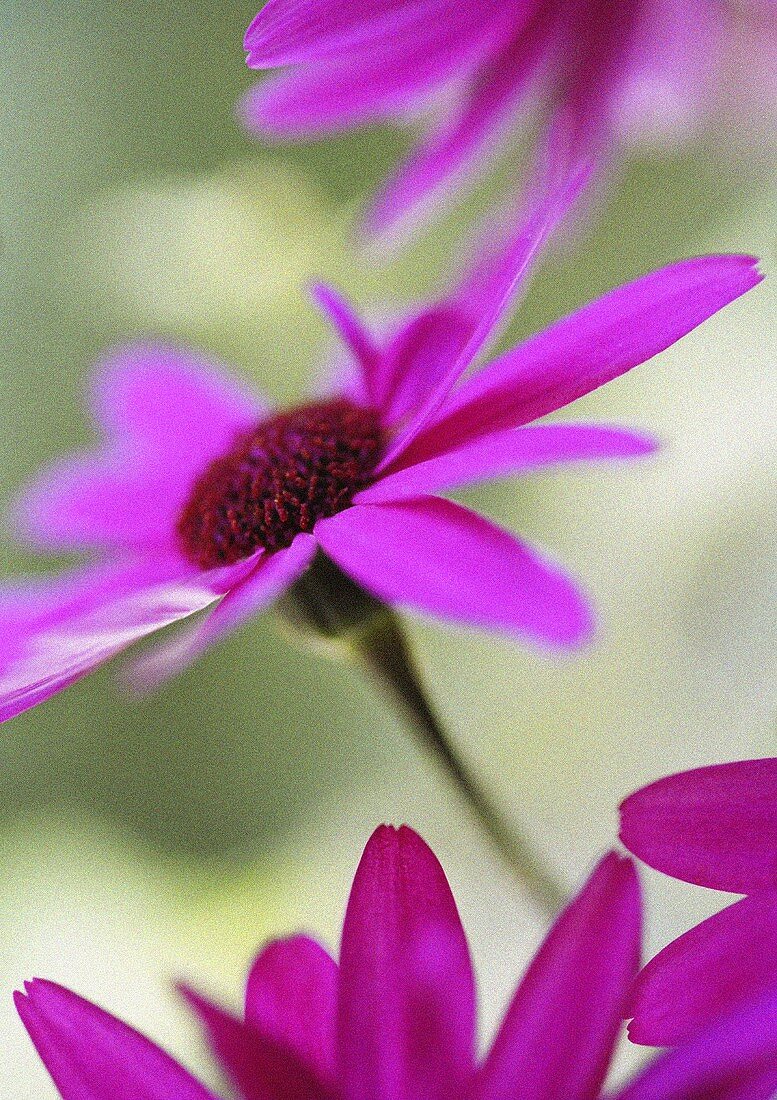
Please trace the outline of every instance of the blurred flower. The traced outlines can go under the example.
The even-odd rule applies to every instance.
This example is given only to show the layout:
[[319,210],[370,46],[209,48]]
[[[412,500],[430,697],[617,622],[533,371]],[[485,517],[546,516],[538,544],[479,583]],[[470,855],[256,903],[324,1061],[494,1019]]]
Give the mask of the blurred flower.
[[518,3],[485,0],[464,4],[454,0],[268,0],[244,36],[248,65],[259,70],[284,66],[293,70],[253,88],[241,108],[247,126],[265,136],[287,139],[306,137],[433,108],[425,134],[377,195],[367,215],[367,230],[380,234],[403,218],[417,218],[437,195],[461,187],[466,176],[493,158],[520,109],[533,99],[542,105],[541,171],[555,172],[593,157],[605,157],[626,143],[642,139],[665,145],[691,136],[714,116],[736,115],[731,129],[738,142],[747,131],[757,149],[773,114],[769,106],[756,113],[755,104],[774,102],[777,25],[773,0],[684,0],[522,0]]
[[681,936],[658,954],[641,973],[635,986],[629,1035],[634,1041],[654,1046],[680,1042],[722,1012],[768,987],[777,985],[777,758],[702,767],[662,779],[632,794],[621,806],[621,841],[646,864],[676,878],[708,888],[748,895]]
[[330,596],[342,578],[346,601],[363,601],[370,612],[382,601],[449,619],[523,636],[552,649],[579,645],[591,634],[591,611],[573,582],[521,541],[487,520],[437,495],[481,480],[564,463],[645,455],[655,447],[651,440],[619,429],[578,425],[525,425],[562,407],[661,351],[761,280],[752,257],[717,256],[681,261],[612,291],[463,379],[464,374],[497,328],[539,249],[574,195],[569,187],[536,206],[519,233],[469,271],[452,294],[378,336],[367,330],[335,291],[319,286],[315,295],[337,329],[356,369],[342,372],[332,395],[274,414],[260,399],[196,357],[158,348],[134,348],[117,355],[97,378],[93,408],[107,439],[100,449],[65,459],[36,480],[16,506],[17,529],[43,549],[100,549],[104,558],[53,580],[19,583],[0,590],[0,720],[9,718],[53,694],[142,637],[217,603],[213,614],[145,660],[139,678],[150,684],[176,671],[303,577]]
[[[595,1100],[599,1097],[619,1033],[630,986],[639,965],[641,918],[639,887],[632,863],[611,853],[600,862],[577,897],[558,918],[516,992],[488,1054],[477,1062],[475,980],[466,937],[444,872],[430,849],[411,829],[382,826],[371,836],[356,873],[343,925],[339,964],[313,940],[303,935],[274,942],[259,955],[248,977],[244,1015],[237,1017],[191,989],[183,989],[227,1078],[244,1100],[447,1100],[465,1095],[474,1100],[501,1100],[512,1097],[558,1100]],[[205,1100],[213,1096],[158,1047],[119,1020],[60,986],[37,979],[15,996],[19,1013],[64,1100]],[[767,1100],[777,1080],[777,991],[773,991],[710,1026],[699,1038],[659,1058],[616,1095],[622,1100],[703,1100],[711,1096]]]

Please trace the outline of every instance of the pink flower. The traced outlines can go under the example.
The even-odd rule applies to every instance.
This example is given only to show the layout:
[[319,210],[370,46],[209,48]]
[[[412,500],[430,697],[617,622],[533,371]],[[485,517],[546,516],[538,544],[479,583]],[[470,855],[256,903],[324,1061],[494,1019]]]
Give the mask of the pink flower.
[[[575,1100],[600,1098],[632,981],[639,965],[641,910],[638,882],[631,862],[611,853],[599,863],[582,890],[557,920],[517,990],[491,1048],[481,1061],[476,1054],[475,980],[466,938],[445,874],[430,849],[411,829],[380,827],[369,841],[355,876],[343,928],[339,963],[306,935],[275,942],[261,952],[248,977],[244,1015],[235,1016],[192,990],[184,991],[228,1080],[243,1100]],[[37,979],[15,996],[19,1013],[64,1100],[213,1100],[213,1096],[149,1040],[97,1007],[55,984]],[[758,1100],[768,1100],[777,1082],[777,989],[715,1022],[703,1035],[654,1061],[611,1100]]]
[[655,445],[643,436],[615,428],[555,424],[529,425],[663,350],[761,280],[752,257],[716,256],[682,261],[613,291],[461,380],[494,331],[547,234],[570,196],[536,210],[519,236],[490,265],[469,275],[456,292],[381,337],[369,332],[334,291],[319,287],[316,293],[347,349],[356,370],[332,395],[279,413],[235,380],[194,356],[159,348],[134,348],[114,356],[97,375],[92,406],[105,439],[97,449],[69,457],[38,477],[16,506],[17,529],[45,550],[99,550],[100,559],[53,580],[13,584],[0,591],[0,719],[8,719],[60,690],[144,636],[210,607],[211,612],[145,662],[142,677],[152,682],[177,670],[293,585],[322,554],[377,599],[450,620],[520,635],[550,648],[577,646],[591,634],[590,609],[573,582],[525,543],[474,513],[437,495],[487,478],[525,474],[550,465],[646,455]]
[[621,808],[621,840],[644,862],[673,877],[705,887],[748,895],[681,936],[658,954],[642,971],[635,988],[629,1037],[642,1044],[662,1045],[683,1040],[716,1016],[768,987],[777,988],[777,758],[703,767],[662,779],[627,797]]
[[771,118],[777,67],[777,23],[773,1],[682,0],[474,0],[268,0],[244,36],[248,65],[257,69],[285,67],[289,70],[251,90],[241,109],[247,127],[267,137],[295,139],[427,111],[426,130],[397,172],[382,187],[367,215],[367,230],[380,234],[407,217],[417,218],[436,196],[462,186],[465,178],[502,151],[505,136],[527,104],[541,104],[541,162],[550,172],[611,153],[627,143],[646,138],[665,144],[693,135],[711,117],[732,114],[731,103],[738,107],[737,135],[750,129],[752,147],[763,144],[764,131],[754,119]]

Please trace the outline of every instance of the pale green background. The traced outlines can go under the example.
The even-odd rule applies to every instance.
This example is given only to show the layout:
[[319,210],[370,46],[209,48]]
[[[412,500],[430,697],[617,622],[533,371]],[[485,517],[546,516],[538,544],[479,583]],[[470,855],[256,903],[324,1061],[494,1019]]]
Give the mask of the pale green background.
[[[246,964],[263,937],[303,926],[335,943],[349,881],[362,845],[379,820],[410,821],[432,842],[447,866],[475,947],[486,1027],[490,1027],[542,930],[442,779],[356,675],[297,649],[268,617],[254,622],[161,693],[138,704],[121,695],[111,667],[12,723],[0,734],[0,1096],[20,1100],[54,1095],[10,1006],[10,991],[33,973],[65,981],[143,1027],[198,1068],[206,1064],[194,1030],[172,1000],[169,980],[184,973],[237,1005]],[[327,357],[327,332],[303,294],[308,276],[332,277],[365,307],[431,289],[451,253],[452,225],[389,269],[357,255],[347,234],[359,204],[404,143],[389,128],[307,148],[261,150],[234,122],[233,104],[252,79],[242,65],[241,35],[254,11],[250,4],[3,3],[0,11],[0,202],[3,383],[0,393],[0,494],[4,500],[38,464],[89,438],[82,397],[90,364],[107,345],[150,334],[197,346],[234,364],[277,398],[295,400]],[[767,283],[660,358],[565,412],[569,418],[617,421],[657,432],[666,446],[660,458],[640,466],[598,468],[498,485],[467,495],[470,502],[545,546],[584,579],[598,606],[597,642],[579,659],[549,661],[504,640],[423,622],[409,626],[432,690],[462,749],[516,819],[524,819],[570,886],[614,838],[618,798],[648,779],[685,766],[774,752],[775,454],[774,290]],[[513,340],[617,283],[674,258],[714,250],[749,249],[775,268],[773,160],[727,156],[711,144],[690,154],[633,160],[602,220],[547,260],[507,338]],[[649,877],[653,948],[720,903],[715,896]],[[5,542],[0,547],[4,573],[41,567]],[[457,217],[460,227],[486,199],[485,191]]]

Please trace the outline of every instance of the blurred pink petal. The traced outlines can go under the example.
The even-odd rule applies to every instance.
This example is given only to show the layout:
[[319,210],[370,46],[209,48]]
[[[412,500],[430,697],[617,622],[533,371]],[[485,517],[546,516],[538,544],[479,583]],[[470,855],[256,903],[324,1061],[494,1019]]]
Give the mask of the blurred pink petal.
[[698,885],[736,893],[748,893],[777,887],[777,758],[715,765],[697,769],[664,778],[631,795],[621,806],[621,839],[625,846],[646,863],[669,875]]
[[[432,1100],[455,1096],[473,1066],[475,1013],[474,984],[468,948],[456,906],[442,868],[424,842],[410,829],[382,827],[371,837],[356,873],[343,925],[339,1017],[339,1073],[343,1100],[400,1100],[404,1097],[427,1096]],[[432,1092],[419,1091],[431,1085]]]
[[66,687],[141,638],[212,604],[252,566],[250,561],[235,566],[196,573],[178,560],[162,559],[80,570],[64,581],[31,584],[28,591],[16,586],[0,601],[0,620],[13,628],[0,645],[0,721],[7,720]]
[[245,1012],[246,1023],[295,1052],[300,1060],[312,1067],[323,1081],[333,1082],[335,1072],[335,1034],[339,973],[337,964],[323,947],[307,936],[299,935],[270,943],[259,955],[252,966],[247,982]]
[[616,289],[556,323],[500,357],[462,384],[417,442],[411,453],[416,462],[488,433],[524,424],[557,410],[660,353],[732,301],[757,285],[762,279],[751,256],[709,256],[680,261]]
[[633,1042],[654,1046],[669,1046],[684,1041],[747,998],[771,988],[777,990],[777,889],[745,898],[709,918],[671,943],[649,962],[639,975],[633,991],[630,1013],[634,1018],[629,1028],[629,1037]]
[[471,625],[517,634],[554,649],[581,645],[592,633],[592,617],[587,603],[571,580],[509,533],[467,509],[441,498],[429,498],[392,504],[360,505],[316,525],[316,537],[327,554],[363,587],[385,601]]
[[311,535],[299,534],[288,549],[269,554],[259,554],[250,572],[236,583],[205,619],[184,626],[178,634],[138,658],[125,674],[126,681],[135,691],[153,690],[170,677],[179,673],[203,655],[212,645],[216,644],[251,617],[265,609],[281,595],[308,567],[316,551],[316,541]]
[[263,404],[220,369],[190,354],[163,348],[135,346],[114,354],[97,372],[94,385],[94,414],[106,437],[104,448],[61,461],[44,471],[23,493],[15,508],[16,526],[20,533],[40,546],[58,548],[83,548],[94,545],[135,549],[165,549],[173,544],[172,524],[185,501],[194,478],[231,443],[235,435],[265,414]]
[[360,389],[373,403],[377,403],[375,395],[377,384],[377,375],[380,369],[381,352],[372,336],[345,298],[329,285],[318,283],[312,289],[314,300],[335,329],[342,343],[349,351],[359,370],[361,384]]
[[641,905],[637,877],[632,863],[611,852],[598,866],[579,895],[559,917],[518,988],[493,1045],[475,1079],[472,1100],[500,1100],[515,1096],[523,1100],[588,1100],[598,1096],[612,1056],[631,984],[639,966],[641,927]]
[[777,991],[773,987],[769,992],[716,1019],[693,1039],[652,1062],[633,1082],[617,1093],[613,1100],[771,1100],[777,1085]]
[[184,1068],[138,1032],[84,999],[53,983],[37,979],[26,985],[26,994],[16,993],[14,998],[18,1012],[63,1100],[209,1100],[216,1100],[215,1096],[192,1078]]
[[571,463],[644,457],[654,452],[658,444],[649,437],[622,429],[574,424],[551,424],[511,429],[485,436],[460,448],[389,474],[355,496],[354,504],[380,503],[451,490],[493,478],[527,474],[547,467]]
[[203,1027],[214,1055],[225,1074],[236,1088],[243,1100],[336,1100],[335,1095],[310,1067],[301,1061],[292,1049],[245,1023],[190,988],[183,986],[181,992]]

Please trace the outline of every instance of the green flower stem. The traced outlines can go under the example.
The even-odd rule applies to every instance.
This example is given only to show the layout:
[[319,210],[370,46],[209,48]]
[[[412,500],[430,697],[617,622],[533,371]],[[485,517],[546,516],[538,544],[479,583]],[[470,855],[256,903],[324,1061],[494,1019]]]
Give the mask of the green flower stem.
[[457,753],[428,699],[399,619],[392,610],[345,576],[333,562],[319,554],[310,568],[295,584],[281,603],[281,609],[288,619],[336,655],[349,657],[359,663],[389,698],[395,708],[427,749],[436,756],[503,858],[538,905],[552,916],[565,902],[564,892],[524,839],[519,837]]

